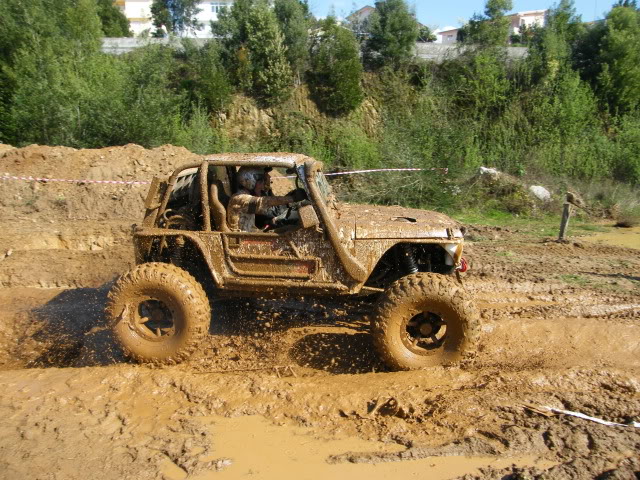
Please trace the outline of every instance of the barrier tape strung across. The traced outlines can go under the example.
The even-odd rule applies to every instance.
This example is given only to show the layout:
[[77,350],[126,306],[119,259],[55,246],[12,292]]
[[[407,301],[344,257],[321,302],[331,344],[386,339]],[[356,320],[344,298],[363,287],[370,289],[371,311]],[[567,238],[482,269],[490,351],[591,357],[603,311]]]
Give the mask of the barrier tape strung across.
[[410,171],[422,171],[426,170],[433,171],[441,171],[445,174],[449,173],[448,172],[448,168],[439,168],[435,167],[427,169],[419,168],[393,168],[379,169],[359,170],[342,172],[326,173],[325,172],[325,176],[335,176],[342,175],[359,174],[368,173],[387,172]]
[[74,183],[79,184],[109,184],[132,185],[142,185],[149,184],[152,182],[146,181],[129,181],[107,180],[90,180],[86,179],[82,180],[76,179],[62,179],[48,178],[34,177],[30,176],[26,177],[16,176],[4,175],[0,177],[1,180],[16,180],[29,181],[52,182]]
[[[77,179],[62,179],[41,177],[23,176],[1,175],[0,180],[38,181],[39,182],[56,182],[82,184],[103,184],[126,185],[147,185],[152,182],[147,181],[101,180]],[[449,173],[447,168],[432,168],[428,169],[416,168],[389,168],[385,169],[378,169],[360,170],[340,172],[326,173],[325,176],[334,176],[383,172],[416,171],[430,170],[433,171],[441,171],[445,174]]]

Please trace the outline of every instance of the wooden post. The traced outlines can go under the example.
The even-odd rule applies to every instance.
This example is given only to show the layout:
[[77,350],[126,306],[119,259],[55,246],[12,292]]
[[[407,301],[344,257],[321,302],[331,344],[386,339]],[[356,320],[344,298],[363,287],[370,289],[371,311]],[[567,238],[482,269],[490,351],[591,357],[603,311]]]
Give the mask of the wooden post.
[[565,202],[564,205],[562,217],[560,226],[560,230],[558,240],[559,243],[565,241],[565,237],[566,231],[568,226],[571,213],[571,205],[569,202]]

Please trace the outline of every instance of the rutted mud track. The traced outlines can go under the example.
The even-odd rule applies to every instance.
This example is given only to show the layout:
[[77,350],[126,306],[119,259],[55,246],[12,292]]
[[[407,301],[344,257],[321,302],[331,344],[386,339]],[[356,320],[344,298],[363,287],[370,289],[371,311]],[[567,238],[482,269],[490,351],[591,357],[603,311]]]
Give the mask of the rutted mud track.
[[[640,420],[640,250],[578,242],[560,245],[516,232],[480,227],[472,228],[467,254],[473,264],[464,285],[478,300],[484,329],[476,357],[461,366],[406,373],[387,373],[370,349],[365,303],[311,300],[214,300],[210,335],[198,354],[183,366],[158,369],[128,364],[113,344],[101,314],[110,282],[133,262],[128,234],[139,210],[145,187],[16,183],[4,183],[1,209],[6,220],[0,233],[0,389],[0,478],[87,478],[87,471],[100,478],[235,478],[252,473],[258,478],[276,478],[288,473],[303,478],[401,476],[452,478],[466,473],[492,479],[519,472],[522,478],[635,478],[639,473],[640,429],[605,426],[567,416],[544,416],[523,405],[550,406],[579,412],[620,423]],[[132,146],[100,151],[79,151],[33,147],[0,153],[0,172],[28,175],[47,173],[65,178],[115,178],[148,180],[153,164],[163,169],[191,160],[185,151],[168,146],[150,152]],[[283,443],[268,451],[269,435]],[[466,463],[461,456],[478,457]]]

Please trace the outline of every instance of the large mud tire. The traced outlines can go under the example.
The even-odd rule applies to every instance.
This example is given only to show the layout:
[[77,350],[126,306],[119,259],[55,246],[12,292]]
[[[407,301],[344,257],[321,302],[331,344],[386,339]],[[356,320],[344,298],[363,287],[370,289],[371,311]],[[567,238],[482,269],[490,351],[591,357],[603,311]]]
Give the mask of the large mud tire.
[[[384,362],[393,370],[415,370],[434,366],[451,364],[460,360],[462,356],[474,350],[479,331],[478,315],[472,303],[465,295],[462,289],[452,278],[432,273],[417,273],[402,278],[392,284],[378,301],[371,316],[371,330],[375,347]],[[436,331],[443,338],[431,337],[423,337],[432,345],[413,344],[424,341],[421,333],[417,333],[418,340],[410,335],[417,327],[417,319],[434,319],[423,328],[431,332]]]
[[[180,363],[192,355],[208,331],[211,317],[209,301],[200,283],[187,272],[171,264],[157,263],[146,263],[137,266],[119,278],[109,293],[106,312],[111,324],[116,340],[122,347],[126,355],[141,363],[151,363],[159,365],[167,365]],[[149,326],[154,321],[157,327]]]

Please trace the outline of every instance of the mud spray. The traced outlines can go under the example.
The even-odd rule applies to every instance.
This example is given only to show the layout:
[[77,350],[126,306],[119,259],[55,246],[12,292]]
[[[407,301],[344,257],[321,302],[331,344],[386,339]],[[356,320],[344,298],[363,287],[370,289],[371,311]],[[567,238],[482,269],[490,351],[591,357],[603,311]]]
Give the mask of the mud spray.
[[[102,314],[107,290],[116,276],[131,266],[130,227],[143,207],[144,187],[130,185],[14,183],[4,184],[0,207],[4,221],[0,239],[0,389],[0,478],[87,478],[87,472],[98,478],[272,478],[502,478],[511,473],[516,478],[635,478],[639,471],[640,432],[636,428],[608,426],[536,408],[547,405],[623,424],[640,419],[640,286],[638,249],[583,241],[560,245],[506,230],[472,226],[468,254],[472,265],[464,286],[476,297],[484,328],[476,357],[461,366],[406,373],[387,373],[372,351],[365,320],[368,304],[323,302],[305,298],[286,300],[215,300],[208,341],[188,363],[160,370],[128,363],[114,347]],[[0,152],[0,171],[16,175],[141,181],[195,159],[188,151],[168,146],[148,151],[134,145],[94,151],[32,146]]]

